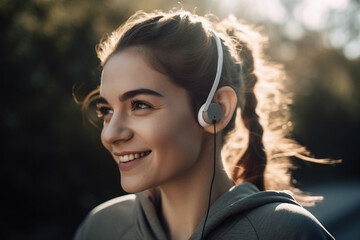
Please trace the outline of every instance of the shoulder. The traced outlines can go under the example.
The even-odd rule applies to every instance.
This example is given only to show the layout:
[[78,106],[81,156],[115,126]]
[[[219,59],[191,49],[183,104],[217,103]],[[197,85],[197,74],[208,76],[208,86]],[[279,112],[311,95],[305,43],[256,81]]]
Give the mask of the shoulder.
[[75,236],[74,240],[87,239],[112,239],[116,236],[125,236],[132,227],[133,221],[132,222],[133,215],[136,199],[136,195],[131,194],[112,199],[102,204],[93,209],[88,215],[78,229]]
[[135,204],[136,199],[136,195],[134,194],[128,194],[130,195],[126,195],[119,197],[115,198],[101,204],[93,209],[89,214],[91,216],[101,217],[105,216],[105,217],[109,215],[109,214],[113,214],[128,215],[132,210]]
[[273,203],[269,203],[256,208],[248,212],[245,216],[260,239],[291,239],[295,238],[314,239],[334,239],[316,218],[312,214],[302,207],[294,204],[288,203],[275,202]]

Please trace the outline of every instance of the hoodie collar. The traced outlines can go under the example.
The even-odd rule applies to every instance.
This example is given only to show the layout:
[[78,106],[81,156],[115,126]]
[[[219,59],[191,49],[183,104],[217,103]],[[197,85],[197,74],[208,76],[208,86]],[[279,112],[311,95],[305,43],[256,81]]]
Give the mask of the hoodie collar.
[[[233,187],[229,191],[225,193],[218,199],[214,203],[210,208],[208,220],[206,224],[205,229],[204,235],[205,237],[211,232],[220,224],[226,219],[235,215],[239,215],[245,212],[258,207],[264,205],[268,203],[277,202],[289,203],[299,205],[295,200],[292,195],[290,191],[259,191],[255,185],[246,182]],[[200,239],[205,218],[204,216],[199,225],[190,239]]]
[[[243,183],[233,187],[217,199],[210,208],[209,215],[204,234],[206,236],[211,232],[226,219],[234,215],[238,215],[244,212],[272,202],[281,202],[299,205],[294,199],[290,191],[259,191],[257,187],[250,183]],[[160,221],[160,217],[156,209],[161,204],[160,202],[151,191],[145,191],[137,194],[137,202],[135,210],[135,228],[137,239],[160,239],[158,240],[167,239],[165,231]],[[203,218],[194,233],[190,238],[191,240],[200,239],[205,216]]]

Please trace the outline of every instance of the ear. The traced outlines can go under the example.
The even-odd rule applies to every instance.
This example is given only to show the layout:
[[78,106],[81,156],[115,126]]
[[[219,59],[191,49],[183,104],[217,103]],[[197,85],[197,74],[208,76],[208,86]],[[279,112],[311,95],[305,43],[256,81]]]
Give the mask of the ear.
[[[216,125],[216,132],[219,132],[223,130],[228,124],[232,118],[233,115],[237,105],[237,96],[234,89],[228,86],[225,86],[218,89],[214,96],[214,102],[218,103],[220,106],[222,112],[222,116],[220,120]],[[212,133],[214,133],[214,129],[213,125],[208,125],[210,126],[204,127],[205,131]]]

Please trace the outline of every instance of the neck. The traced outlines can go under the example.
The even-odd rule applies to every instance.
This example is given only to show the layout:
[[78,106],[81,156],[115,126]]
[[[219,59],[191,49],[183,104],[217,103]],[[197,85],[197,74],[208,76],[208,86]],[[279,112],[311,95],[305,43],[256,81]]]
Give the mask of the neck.
[[[213,162],[208,159],[204,159],[205,164],[199,164],[190,173],[178,180],[162,186],[160,188],[161,201],[162,203],[161,207],[162,215],[165,227],[167,230],[169,238],[174,240],[181,239],[189,239],[198,226],[201,220],[205,215],[207,210],[209,198],[210,184],[213,172]],[[212,195],[211,204],[224,193],[233,186],[226,173],[223,169],[223,166],[219,156],[216,165],[216,169],[215,180],[212,189]]]

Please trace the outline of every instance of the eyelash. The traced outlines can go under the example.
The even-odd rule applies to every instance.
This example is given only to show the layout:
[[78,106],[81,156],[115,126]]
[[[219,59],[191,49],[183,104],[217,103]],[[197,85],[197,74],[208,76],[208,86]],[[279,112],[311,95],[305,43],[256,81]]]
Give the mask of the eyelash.
[[[136,110],[151,109],[152,107],[151,105],[142,101],[136,100],[132,100],[131,103],[131,108],[132,110]],[[139,106],[142,105],[142,107]]]
[[111,109],[107,107],[101,106],[102,107],[98,107],[98,109],[96,111],[98,118],[103,119],[106,115],[111,114],[108,112],[112,111]]
[[[152,107],[151,105],[146,103],[142,101],[136,100],[132,100],[131,103],[131,109],[132,111],[139,110],[151,109]],[[98,118],[102,119],[107,115],[112,113],[109,112],[113,112],[113,110],[109,108],[104,106],[100,106],[96,111]]]

